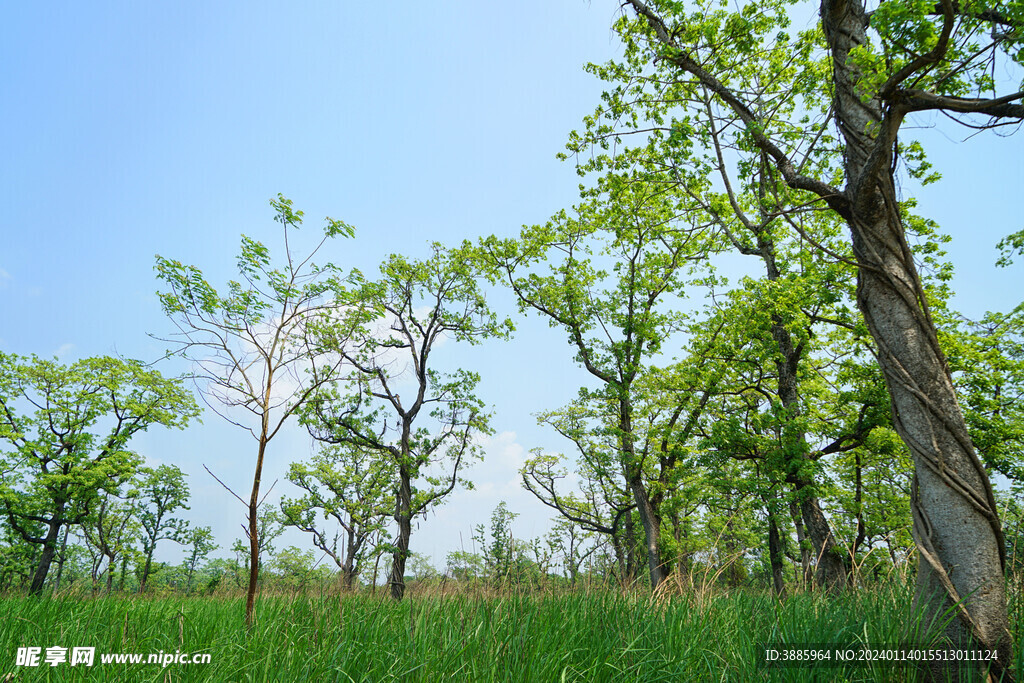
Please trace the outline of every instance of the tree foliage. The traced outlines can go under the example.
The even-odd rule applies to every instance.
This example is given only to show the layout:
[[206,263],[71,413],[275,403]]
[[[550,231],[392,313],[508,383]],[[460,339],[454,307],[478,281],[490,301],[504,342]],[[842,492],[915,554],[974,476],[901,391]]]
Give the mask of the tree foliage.
[[249,500],[238,499],[248,507],[249,561],[250,575],[246,611],[246,623],[252,626],[260,551],[258,514],[264,458],[267,446],[288,419],[317,389],[334,380],[340,360],[316,344],[310,329],[325,319],[331,320],[336,308],[329,294],[340,275],[334,265],[318,266],[310,261],[329,238],[354,235],[352,226],[327,217],[322,241],[305,258],[292,253],[288,232],[300,228],[304,212],[292,209],[292,201],[280,195],[269,201],[284,232],[284,265],[274,267],[268,247],[243,235],[237,265],[240,280],[229,281],[224,295],[209,284],[199,268],[156,256],[157,277],[170,289],[159,294],[163,309],[178,331],[170,341],[177,345],[173,352],[193,362],[193,377],[208,405],[226,420],[247,430],[258,442]]
[[84,359],[68,365],[34,356],[27,358],[0,353],[0,469],[0,508],[8,523],[24,542],[42,547],[30,588],[33,593],[41,592],[57,547],[58,536],[63,526],[81,525],[95,513],[104,492],[113,494],[135,474],[143,459],[128,447],[133,436],[153,425],[182,428],[199,413],[192,395],[182,388],[180,380],[166,378],[137,361],[106,357]]
[[463,252],[434,245],[431,257],[420,261],[393,254],[382,264],[380,280],[360,280],[351,289],[335,291],[336,300],[343,306],[339,321],[319,327],[320,343],[329,347],[352,368],[343,385],[322,388],[304,410],[303,420],[312,435],[323,442],[344,444],[388,462],[384,471],[394,472],[394,517],[399,530],[394,542],[390,585],[393,598],[402,599],[412,520],[440,502],[459,483],[461,470],[480,448],[476,438],[490,433],[487,412],[474,392],[480,375],[463,369],[446,372],[436,369],[435,353],[443,341],[475,344],[487,338],[506,338],[512,330],[511,321],[501,320],[491,311]]

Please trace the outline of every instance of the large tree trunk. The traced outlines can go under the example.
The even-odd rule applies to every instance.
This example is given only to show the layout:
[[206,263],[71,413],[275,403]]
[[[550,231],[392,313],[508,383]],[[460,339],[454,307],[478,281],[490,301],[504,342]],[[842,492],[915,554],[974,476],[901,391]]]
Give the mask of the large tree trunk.
[[642,525],[644,530],[650,580],[652,589],[657,589],[667,578],[667,569],[662,562],[660,546],[660,534],[661,518],[657,511],[651,503],[647,490],[642,481],[630,481],[630,487],[633,492]]
[[[619,428],[621,433],[621,448],[625,460],[624,467],[628,484],[633,495],[644,532],[650,580],[652,589],[656,589],[668,578],[668,572],[662,561],[660,545],[661,516],[643,481],[643,473],[637,458],[632,439],[632,406],[627,397],[620,400]],[[628,387],[619,389],[625,393],[629,391]]]
[[350,567],[345,567],[342,572],[342,583],[343,587],[346,592],[351,592],[354,588],[357,572]]
[[[1002,675],[1012,654],[1004,575],[1005,547],[990,482],[971,443],[905,234],[896,197],[893,167],[898,132],[906,110],[897,90],[904,85],[920,84],[934,55],[920,55],[883,85],[894,98],[884,108],[879,96],[861,99],[873,86],[862,79],[851,53],[859,46],[870,44],[864,0],[822,0],[820,10],[823,31],[832,59],[832,115],[843,138],[843,157],[846,187],[837,193],[822,181],[801,177],[789,160],[762,131],[752,109],[678,46],[662,21],[641,0],[628,0],[656,31],[657,39],[675,50],[664,56],[709,87],[743,119],[758,146],[772,157],[792,188],[816,192],[849,226],[858,267],[858,303],[877,347],[878,360],[891,396],[894,426],[910,450],[916,468],[912,496],[913,531],[919,557],[917,597],[929,623],[938,623],[944,613],[957,615],[945,630],[951,641],[999,651],[998,662],[992,664],[993,674]],[[978,678],[973,662],[960,671],[954,663],[931,669],[934,678]],[[957,3],[942,3],[943,11],[955,12]]]
[[[846,173],[851,209],[847,220],[852,233],[854,253],[859,264],[858,302],[877,346],[878,358],[891,396],[894,426],[909,448],[916,468],[912,497],[913,531],[919,554],[917,601],[925,610],[925,627],[941,622],[944,614],[956,614],[944,633],[955,643],[999,651],[998,674],[1012,658],[1003,568],[1005,547],[990,482],[972,446],[905,235],[896,200],[892,163],[894,150],[877,144],[877,140],[894,141],[901,117],[896,113],[884,119],[878,99],[863,103],[857,93],[859,73],[848,63],[850,50],[867,41],[863,4],[846,0],[822,0],[821,14],[826,37],[832,50],[835,88],[835,115],[846,142]],[[937,680],[971,674],[952,664],[931,670]]]
[[347,538],[345,559],[343,563],[342,572],[342,585],[345,591],[350,591],[353,589],[358,570],[355,564],[355,558],[359,548],[354,531],[355,520],[350,518],[351,529],[347,531]]
[[[66,553],[67,549],[67,542],[69,531],[69,527],[65,524],[61,542],[61,550],[57,555],[58,561],[57,570],[54,583],[54,594],[59,591],[63,574],[64,567],[67,557]],[[2,587],[2,582],[0,582],[0,587]]]
[[402,600],[405,590],[404,574],[411,535],[411,509],[412,505],[411,492],[411,479],[407,466],[403,463],[400,467],[400,485],[397,492],[395,519],[398,525],[398,534],[393,555],[392,569],[389,580],[391,596],[396,600]]
[[834,591],[846,587],[849,571],[848,565],[841,553],[841,549],[835,544],[833,534],[829,523],[821,509],[817,498],[809,481],[802,477],[795,476],[790,479],[794,484],[804,527],[813,547],[813,561],[815,562],[814,581],[815,586],[830,591]]
[[53,559],[56,553],[57,539],[63,523],[59,513],[54,515],[49,524],[48,531],[44,541],[42,551],[37,568],[34,573],[29,593],[31,595],[37,595],[41,594]]

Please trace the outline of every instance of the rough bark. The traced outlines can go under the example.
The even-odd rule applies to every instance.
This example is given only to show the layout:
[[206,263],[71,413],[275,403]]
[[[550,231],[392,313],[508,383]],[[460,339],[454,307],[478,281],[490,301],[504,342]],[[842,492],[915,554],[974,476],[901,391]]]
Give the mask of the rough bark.
[[[1005,549],[991,485],[971,443],[905,235],[897,203],[893,172],[893,146],[903,113],[891,107],[884,112],[880,100],[862,101],[857,90],[859,75],[849,61],[850,50],[867,41],[863,4],[844,0],[822,0],[821,13],[826,38],[832,50],[835,88],[835,115],[846,144],[845,164],[850,202],[846,218],[852,234],[853,248],[859,267],[857,300],[877,347],[878,359],[891,397],[894,426],[912,453],[915,469],[912,501],[913,531],[920,558],[916,599],[925,611],[926,626],[940,622],[944,614],[957,614],[944,633],[954,643],[998,650],[1000,663],[1012,661],[1003,566]],[[933,667],[931,675],[939,680],[969,674],[953,665]]]
[[776,596],[782,599],[786,597],[786,592],[784,580],[784,568],[782,560],[784,553],[780,532],[775,515],[769,508],[767,512],[768,520],[768,547],[773,586]]
[[59,591],[62,579],[64,566],[67,558],[66,551],[69,531],[69,527],[65,524],[61,542],[61,549],[59,553],[57,553],[58,563],[54,583],[54,593]]
[[49,523],[36,571],[34,573],[29,593],[31,595],[41,595],[53,559],[56,553],[57,540],[63,521],[58,514],[53,517]]
[[153,550],[151,547],[146,554],[146,559],[140,581],[139,593],[143,593],[145,591],[146,585],[152,569],[152,562]]
[[396,600],[401,600],[404,596],[405,589],[404,574],[409,549],[412,515],[411,478],[407,467],[403,463],[400,467],[400,484],[397,490],[395,519],[398,525],[398,535],[396,541],[389,581],[391,596]]

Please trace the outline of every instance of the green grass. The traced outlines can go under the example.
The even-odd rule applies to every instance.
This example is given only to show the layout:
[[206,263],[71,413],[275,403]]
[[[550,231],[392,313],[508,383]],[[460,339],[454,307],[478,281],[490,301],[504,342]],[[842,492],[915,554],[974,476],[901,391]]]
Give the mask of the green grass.
[[[263,597],[257,604],[257,623],[249,634],[243,626],[243,599],[167,597],[161,598],[0,598],[0,680],[13,671],[15,681],[49,680],[170,681],[729,681],[916,681],[913,670],[883,665],[870,668],[843,666],[819,670],[765,669],[759,663],[758,644],[766,642],[853,644],[863,642],[897,644],[912,618],[910,589],[898,585],[848,593],[833,598],[801,593],[781,603],[770,596],[745,592],[653,598],[605,591],[548,596],[414,596],[398,604],[378,596]],[[97,653],[94,667],[15,667],[16,649],[27,646],[93,646]],[[212,662],[204,665],[100,664],[99,654],[175,652],[210,653]],[[1018,647],[1021,640],[1019,621],[1015,626]]]

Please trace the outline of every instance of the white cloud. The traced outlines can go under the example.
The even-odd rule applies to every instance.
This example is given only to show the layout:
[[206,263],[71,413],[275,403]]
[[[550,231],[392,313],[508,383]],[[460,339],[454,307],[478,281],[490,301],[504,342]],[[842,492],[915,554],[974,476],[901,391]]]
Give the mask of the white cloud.
[[0,267],[0,290],[6,289],[9,283],[13,280],[13,276],[7,271],[4,268]]

